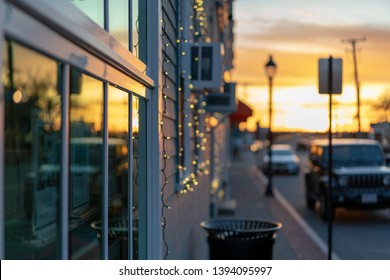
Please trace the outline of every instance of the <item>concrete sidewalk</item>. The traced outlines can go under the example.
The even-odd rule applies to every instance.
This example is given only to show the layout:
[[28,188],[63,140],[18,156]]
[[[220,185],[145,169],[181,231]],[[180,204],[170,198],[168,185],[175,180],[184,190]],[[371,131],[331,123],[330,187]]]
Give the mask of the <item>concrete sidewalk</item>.
[[248,152],[243,152],[234,160],[230,169],[230,200],[236,203],[234,211],[230,212],[228,208],[220,208],[219,218],[228,217],[242,219],[249,219],[265,221],[276,221],[282,223],[282,228],[278,233],[273,249],[273,259],[278,260],[322,260],[327,259],[327,252],[326,245],[316,235],[311,229],[296,213],[281,195],[275,189],[273,197],[265,197],[266,177],[258,170],[253,161],[253,155]]

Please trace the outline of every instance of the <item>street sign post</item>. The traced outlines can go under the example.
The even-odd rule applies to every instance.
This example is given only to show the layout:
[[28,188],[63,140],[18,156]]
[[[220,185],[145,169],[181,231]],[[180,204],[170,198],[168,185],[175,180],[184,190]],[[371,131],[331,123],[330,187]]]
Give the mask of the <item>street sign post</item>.
[[331,260],[332,258],[332,244],[333,222],[333,216],[332,193],[333,171],[332,144],[332,94],[341,94],[342,90],[342,59],[334,59],[331,55],[328,59],[319,59],[319,94],[329,94],[329,131],[328,136],[329,140],[328,149],[328,185],[327,200],[328,238],[328,259]]
[[319,94],[341,94],[342,90],[342,59],[334,58],[331,55],[329,59],[319,59]]

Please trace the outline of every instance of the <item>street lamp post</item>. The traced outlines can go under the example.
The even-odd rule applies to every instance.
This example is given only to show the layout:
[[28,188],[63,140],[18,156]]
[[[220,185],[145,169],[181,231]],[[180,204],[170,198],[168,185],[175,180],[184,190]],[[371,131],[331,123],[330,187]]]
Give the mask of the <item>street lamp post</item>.
[[272,99],[273,91],[272,93],[273,87],[273,77],[275,76],[277,67],[275,63],[272,58],[271,54],[268,61],[265,65],[265,72],[268,78],[269,82],[269,128],[268,139],[269,143],[268,158],[268,183],[266,187],[266,191],[265,195],[268,196],[273,196],[273,185],[272,178],[273,180],[272,167],[272,122],[273,104]]

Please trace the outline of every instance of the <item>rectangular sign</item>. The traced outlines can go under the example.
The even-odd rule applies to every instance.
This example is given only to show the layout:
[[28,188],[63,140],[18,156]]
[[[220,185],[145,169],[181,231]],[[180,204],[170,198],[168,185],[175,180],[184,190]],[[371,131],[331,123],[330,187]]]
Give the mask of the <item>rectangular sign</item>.
[[231,113],[236,111],[237,110],[235,94],[236,92],[236,83],[225,83],[224,87],[224,91],[223,93],[219,92],[210,92],[208,96],[206,96],[206,112],[210,112]]
[[339,59],[331,57],[327,59],[319,59],[319,94],[342,94],[342,59]]

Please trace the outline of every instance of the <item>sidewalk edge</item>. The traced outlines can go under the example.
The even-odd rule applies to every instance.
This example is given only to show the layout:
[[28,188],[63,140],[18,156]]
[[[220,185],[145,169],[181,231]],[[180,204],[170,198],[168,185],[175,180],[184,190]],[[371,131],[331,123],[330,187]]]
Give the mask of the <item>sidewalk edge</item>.
[[[290,214],[293,218],[302,228],[308,235],[317,245],[321,249],[325,255],[328,255],[328,246],[323,240],[313,229],[297,212],[290,204],[282,195],[277,189],[273,189],[274,196],[279,202]],[[265,183],[267,182],[267,178],[258,170],[256,166],[251,166],[255,171],[256,176],[257,175],[258,179]],[[332,260],[340,260],[340,257],[333,250],[332,255]]]

